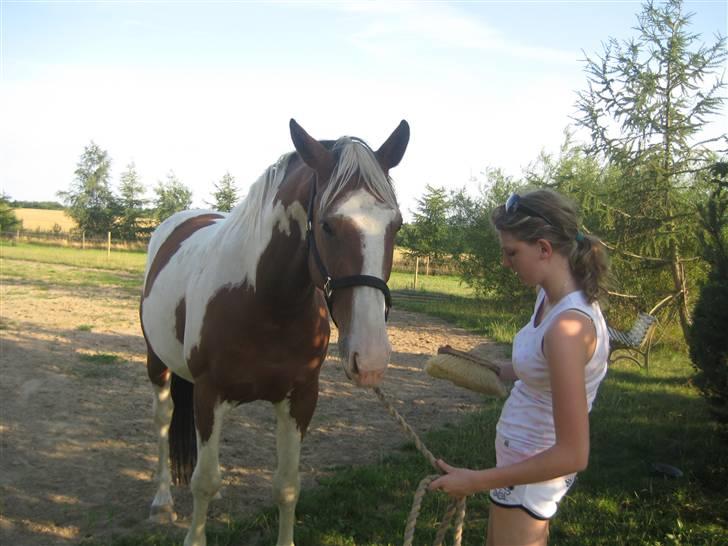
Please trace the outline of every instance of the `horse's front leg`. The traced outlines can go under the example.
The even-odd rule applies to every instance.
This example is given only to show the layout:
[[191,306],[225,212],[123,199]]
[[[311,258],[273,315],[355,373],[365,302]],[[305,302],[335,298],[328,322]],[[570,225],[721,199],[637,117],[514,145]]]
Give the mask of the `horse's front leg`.
[[191,489],[193,496],[193,512],[189,529],[184,542],[184,546],[206,546],[206,539],[205,530],[208,506],[210,501],[219,490],[222,482],[219,467],[219,442],[224,416],[231,407],[228,403],[220,403],[212,393],[202,385],[195,383],[195,411],[198,452],[198,459],[191,480]]
[[274,499],[278,506],[279,516],[279,526],[277,546],[294,546],[293,531],[295,519],[295,510],[300,490],[299,466],[301,441],[315,409],[318,392],[318,382],[314,381],[303,389],[299,388],[294,390],[289,398],[275,404],[277,423],[276,445],[277,449],[277,467],[273,482],[273,491]]
[[273,495],[279,511],[279,526],[277,546],[293,546],[293,530],[295,518],[295,508],[300,490],[299,464],[301,440],[301,434],[294,419],[290,413],[290,401],[287,399],[274,405],[277,419],[276,441],[277,455],[277,468],[273,480]]

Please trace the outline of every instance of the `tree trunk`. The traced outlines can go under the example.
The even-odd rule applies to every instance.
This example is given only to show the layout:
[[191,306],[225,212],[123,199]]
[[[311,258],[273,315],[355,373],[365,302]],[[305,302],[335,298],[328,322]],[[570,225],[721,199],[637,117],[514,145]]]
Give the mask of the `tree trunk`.
[[674,303],[678,309],[678,314],[683,334],[684,340],[688,342],[691,323],[688,300],[688,293],[687,280],[685,276],[684,269],[679,253],[675,247],[673,241],[673,247],[671,250],[671,271],[675,288],[678,293]]

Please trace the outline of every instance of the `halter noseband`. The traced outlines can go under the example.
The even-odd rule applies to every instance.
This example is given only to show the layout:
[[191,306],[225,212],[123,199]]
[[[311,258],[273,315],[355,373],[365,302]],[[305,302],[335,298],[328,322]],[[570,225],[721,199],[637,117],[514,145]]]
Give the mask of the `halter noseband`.
[[377,277],[368,275],[356,275],[335,279],[330,276],[326,267],[322,260],[318,251],[313,230],[313,213],[317,179],[315,176],[312,181],[307,213],[307,244],[309,252],[313,254],[314,260],[324,281],[323,290],[325,298],[331,317],[336,325],[336,322],[333,316],[333,307],[334,291],[338,289],[359,286],[368,286],[379,290],[383,293],[385,300],[385,322],[388,318],[389,311],[392,305],[390,290],[385,282],[381,279]]

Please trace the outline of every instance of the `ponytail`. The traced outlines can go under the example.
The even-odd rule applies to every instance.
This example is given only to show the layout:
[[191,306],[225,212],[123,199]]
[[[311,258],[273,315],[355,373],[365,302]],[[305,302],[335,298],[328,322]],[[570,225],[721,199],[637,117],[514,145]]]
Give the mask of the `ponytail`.
[[608,280],[609,262],[605,247],[597,237],[587,234],[580,234],[579,240],[575,240],[568,258],[573,273],[588,301],[605,300],[608,292]]

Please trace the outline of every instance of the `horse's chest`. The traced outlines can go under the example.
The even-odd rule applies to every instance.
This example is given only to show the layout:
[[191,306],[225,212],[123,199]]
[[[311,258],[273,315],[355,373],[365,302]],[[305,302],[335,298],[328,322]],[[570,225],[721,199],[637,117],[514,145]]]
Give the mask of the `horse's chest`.
[[204,375],[209,377],[232,398],[242,401],[257,399],[273,399],[283,396],[295,386],[309,383],[317,377],[322,362],[326,355],[330,331],[327,317],[316,305],[304,307],[297,312],[282,316],[270,312],[265,305],[247,305],[225,306],[219,305],[208,305],[198,347],[192,350],[189,365],[191,373],[196,379]]

